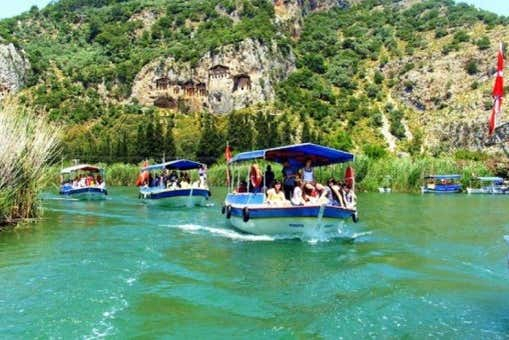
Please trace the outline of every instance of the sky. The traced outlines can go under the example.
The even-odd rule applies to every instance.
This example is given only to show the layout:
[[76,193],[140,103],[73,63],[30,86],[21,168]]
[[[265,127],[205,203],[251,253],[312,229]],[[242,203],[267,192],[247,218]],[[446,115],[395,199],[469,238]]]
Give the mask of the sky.
[[[40,8],[42,8],[51,1],[49,0],[0,0],[0,18],[6,18],[14,16],[22,13],[29,10],[33,5],[37,5]],[[509,16],[509,0],[457,0],[457,2],[463,2],[474,5],[474,6],[497,13],[498,14]]]

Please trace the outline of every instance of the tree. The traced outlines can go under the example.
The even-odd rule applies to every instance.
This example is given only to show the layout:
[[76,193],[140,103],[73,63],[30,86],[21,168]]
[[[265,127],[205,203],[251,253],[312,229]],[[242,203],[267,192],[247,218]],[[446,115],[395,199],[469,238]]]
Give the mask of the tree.
[[214,117],[210,113],[204,112],[201,117],[201,134],[197,154],[198,159],[202,162],[207,164],[211,164],[216,161],[218,157],[222,154],[225,145],[224,138],[219,131],[216,126]]
[[173,117],[168,118],[168,123],[165,130],[164,141],[164,146],[163,150],[166,159],[172,159],[176,157],[176,149],[173,134],[173,128],[174,126],[173,121]]

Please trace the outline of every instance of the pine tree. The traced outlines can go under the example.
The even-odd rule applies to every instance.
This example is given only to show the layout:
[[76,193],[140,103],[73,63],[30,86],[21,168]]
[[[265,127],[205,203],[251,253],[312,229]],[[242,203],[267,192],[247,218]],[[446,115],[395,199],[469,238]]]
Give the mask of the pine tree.
[[165,157],[166,160],[170,160],[176,158],[176,149],[173,136],[173,129],[174,125],[172,116],[168,119],[168,123],[165,130],[164,141],[164,145],[163,150]]
[[211,164],[217,160],[217,159],[222,153],[224,149],[224,138],[217,128],[214,117],[208,113],[203,113],[201,117],[201,134],[197,154],[198,159],[202,162],[207,164]]

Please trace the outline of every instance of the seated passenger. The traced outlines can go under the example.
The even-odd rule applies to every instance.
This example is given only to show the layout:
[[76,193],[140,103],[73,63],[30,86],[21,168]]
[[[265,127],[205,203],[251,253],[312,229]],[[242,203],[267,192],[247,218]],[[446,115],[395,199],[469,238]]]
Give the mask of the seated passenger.
[[288,205],[289,203],[286,199],[284,193],[281,189],[282,185],[280,181],[275,181],[274,184],[273,188],[269,189],[267,192],[267,200],[266,202],[271,205]]
[[316,204],[318,201],[319,195],[314,185],[310,183],[305,183],[303,189],[303,197],[306,202],[312,204]]
[[81,175],[80,175],[78,183],[79,188],[80,187],[85,187],[86,185],[86,180],[85,176]]
[[328,186],[330,190],[329,200],[332,202],[330,203],[334,205],[338,205],[341,207],[345,207],[345,205],[342,190],[341,188],[336,182],[333,178],[330,178],[328,182]]
[[247,191],[247,182],[243,180],[243,181],[240,182],[237,188],[236,188],[234,192],[239,193],[246,193]]
[[104,189],[105,187],[105,182],[103,181],[101,176],[99,175],[97,175],[96,182],[96,186],[99,188]]
[[344,189],[344,194],[345,204],[346,208],[353,209],[355,209],[357,199],[355,193],[347,186],[345,186]]
[[291,203],[294,205],[304,205],[306,202],[303,196],[303,192],[302,190],[303,184],[301,180],[296,178],[295,183],[295,187],[293,190],[293,194],[291,199]]
[[328,204],[329,202],[329,188],[319,183],[316,183],[315,187],[318,194],[317,203],[322,204]]

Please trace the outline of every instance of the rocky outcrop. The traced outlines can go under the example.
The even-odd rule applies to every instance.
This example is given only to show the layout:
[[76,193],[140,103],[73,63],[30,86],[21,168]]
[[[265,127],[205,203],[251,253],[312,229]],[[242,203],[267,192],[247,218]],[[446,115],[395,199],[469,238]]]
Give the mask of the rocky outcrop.
[[214,113],[226,113],[258,103],[274,100],[275,95],[274,86],[277,82],[285,79],[295,68],[295,57],[291,51],[282,52],[274,42],[270,47],[254,40],[248,39],[239,44],[226,46],[215,52],[206,53],[193,67],[190,63],[184,63],[176,62],[170,55],[167,59],[153,61],[144,67],[136,77],[132,89],[132,98],[136,98],[140,104],[148,106],[152,105],[184,112],[189,111],[197,112],[205,109]]
[[25,85],[28,72],[30,69],[30,64],[23,51],[16,49],[12,43],[8,44],[0,44],[0,102],[7,94],[16,92]]
[[348,6],[351,1],[343,0],[273,0],[276,22],[279,24],[295,38],[299,37],[302,29],[303,22],[303,18],[306,14],[319,11],[325,11],[335,7],[344,8]]

